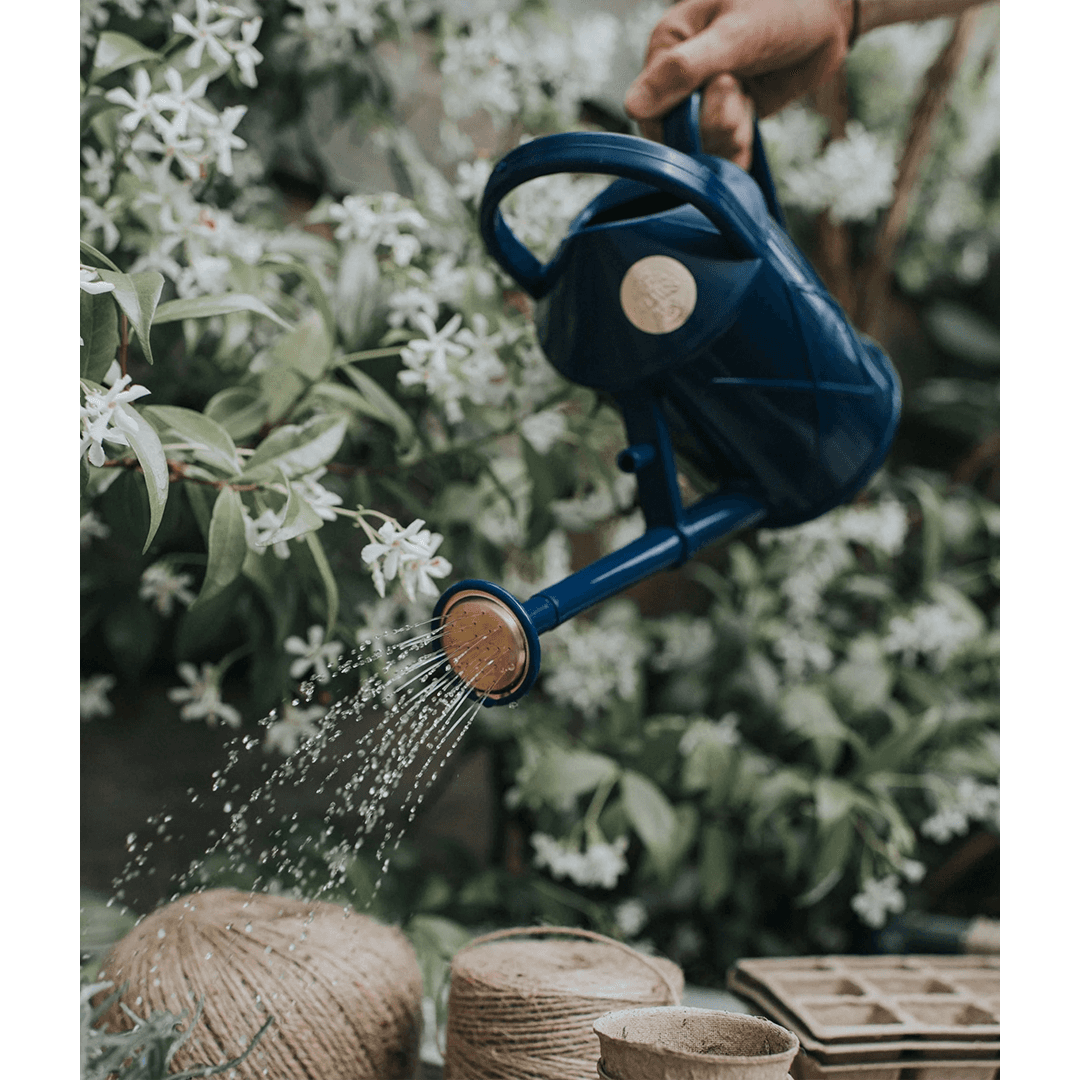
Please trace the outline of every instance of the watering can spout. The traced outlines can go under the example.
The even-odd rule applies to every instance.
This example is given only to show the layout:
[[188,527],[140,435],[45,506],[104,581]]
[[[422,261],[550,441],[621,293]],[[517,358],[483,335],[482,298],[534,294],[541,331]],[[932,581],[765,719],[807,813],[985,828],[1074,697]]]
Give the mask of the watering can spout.
[[540,668],[540,635],[598,603],[660,571],[682,565],[698,548],[734,531],[755,524],[765,516],[765,508],[754,500],[741,497],[723,496],[704,499],[684,514],[679,524],[649,527],[641,537],[521,602],[495,583],[473,579],[461,581],[446,590],[435,606],[433,617],[437,631],[436,648],[443,652],[450,667],[485,705],[509,704],[525,695],[535,683]]

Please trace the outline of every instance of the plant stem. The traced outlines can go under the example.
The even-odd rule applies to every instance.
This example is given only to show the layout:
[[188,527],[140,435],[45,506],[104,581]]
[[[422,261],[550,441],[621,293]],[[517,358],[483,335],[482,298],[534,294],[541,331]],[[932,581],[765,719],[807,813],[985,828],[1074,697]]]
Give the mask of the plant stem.
[[[815,263],[826,285],[849,315],[855,311],[856,293],[852,270],[852,242],[849,228],[844,222],[834,220],[827,210],[819,214],[815,223],[817,241]],[[826,146],[831,142],[845,138],[848,115],[846,72],[842,68],[813,92],[812,101],[814,109],[828,120],[829,128],[825,141]]]
[[128,330],[128,320],[126,314],[121,313],[121,322],[120,326],[121,334],[121,338],[118,356],[121,374],[121,379],[127,375]]
[[896,250],[903,233],[922,165],[930,150],[937,121],[946,103],[950,89],[963,59],[980,13],[978,8],[970,8],[957,18],[951,36],[924,78],[922,94],[913,111],[903,152],[899,163],[893,201],[882,223],[865,273],[862,290],[858,302],[856,324],[868,335],[880,340],[886,327],[885,308],[890,291],[892,266]]

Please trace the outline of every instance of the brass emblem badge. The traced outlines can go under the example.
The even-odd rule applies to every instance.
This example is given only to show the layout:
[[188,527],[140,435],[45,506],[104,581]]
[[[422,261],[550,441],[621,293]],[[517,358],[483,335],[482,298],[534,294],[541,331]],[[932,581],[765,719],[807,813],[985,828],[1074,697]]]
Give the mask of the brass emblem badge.
[[634,263],[625,274],[620,287],[620,301],[626,317],[637,329],[650,334],[667,334],[681,327],[693,312],[697,298],[696,282],[688,268],[676,259],[663,255],[651,255],[643,258]]

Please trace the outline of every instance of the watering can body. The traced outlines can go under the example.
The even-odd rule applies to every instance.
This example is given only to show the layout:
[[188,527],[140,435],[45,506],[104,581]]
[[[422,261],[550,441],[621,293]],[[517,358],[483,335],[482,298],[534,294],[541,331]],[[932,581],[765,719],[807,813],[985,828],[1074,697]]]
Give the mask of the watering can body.
[[[522,603],[496,589],[539,651],[534,636],[655,571],[679,564],[704,544],[746,525],[785,526],[807,521],[852,498],[868,481],[888,452],[900,412],[900,383],[886,354],[857,331],[786,233],[757,128],[752,172],[701,152],[697,132],[697,94],[665,123],[665,145],[618,134],[567,134],[535,139],[507,155],[494,169],[481,204],[480,229],[491,254],[534,300],[539,342],[552,365],[571,381],[603,392],[617,402],[626,422],[628,446],[619,456],[619,467],[635,473],[647,529],[642,538]],[[503,198],[523,182],[554,172],[601,173],[618,177],[577,216],[554,257],[544,266],[515,238],[498,209]],[[677,481],[676,454],[710,485],[713,493],[688,508],[683,505]],[[465,581],[445,592],[435,610],[440,618],[453,596],[491,584]]]

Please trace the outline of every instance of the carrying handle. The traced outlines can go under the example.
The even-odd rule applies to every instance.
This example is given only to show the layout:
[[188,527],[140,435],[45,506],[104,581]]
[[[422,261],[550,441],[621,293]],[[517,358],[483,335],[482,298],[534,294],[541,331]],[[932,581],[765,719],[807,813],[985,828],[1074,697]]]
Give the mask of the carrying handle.
[[[729,238],[745,259],[762,257],[766,248],[759,229],[737,199],[733,198],[715,171],[682,150],[630,135],[603,133],[567,133],[538,138],[510,152],[495,166],[484,191],[479,214],[480,233],[492,257],[535,299],[548,292],[560,252],[545,266],[522,244],[507,225],[498,205],[516,187],[541,176],[562,173],[578,173],[612,175],[640,182],[689,202]],[[700,94],[696,92],[673,112],[680,115],[670,119],[673,139],[701,147],[696,121],[700,105]],[[757,174],[751,170],[774,217],[775,193],[755,121],[754,163],[759,166]]]
[[[691,155],[700,155],[704,153],[700,135],[700,115],[702,96],[700,91],[696,91],[667,114],[663,121],[663,144]],[[769,167],[756,117],[753,124],[752,156],[749,174],[757,183],[763,194],[770,214],[779,225],[786,230],[786,222],[777,197],[775,186]]]

